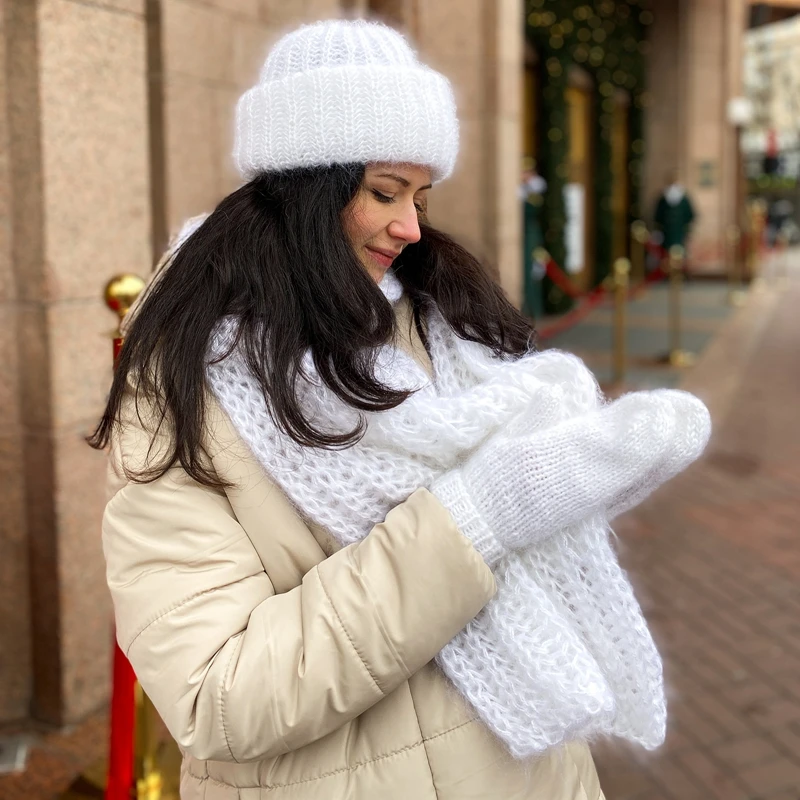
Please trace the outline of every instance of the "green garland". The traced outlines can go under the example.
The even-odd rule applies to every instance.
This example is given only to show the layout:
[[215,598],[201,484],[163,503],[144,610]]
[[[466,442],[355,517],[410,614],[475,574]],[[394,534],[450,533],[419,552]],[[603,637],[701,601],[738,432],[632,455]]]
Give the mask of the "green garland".
[[[643,113],[647,103],[645,87],[645,58],[649,47],[644,35],[652,19],[647,0],[595,0],[589,3],[579,0],[526,0],[526,35],[539,53],[541,101],[538,115],[537,157],[540,173],[548,182],[542,216],[546,245],[557,264],[565,264],[564,234],[566,223],[564,188],[568,180],[570,135],[565,93],[570,65],[575,63],[590,72],[594,80],[594,156],[595,284],[601,283],[611,270],[614,224],[612,205],[613,182],[611,144],[615,88],[625,88],[630,94],[628,170],[630,174],[631,194],[628,222],[640,216],[641,163],[644,151],[643,130]],[[572,300],[546,278],[543,287],[546,312],[558,313],[568,309]]]

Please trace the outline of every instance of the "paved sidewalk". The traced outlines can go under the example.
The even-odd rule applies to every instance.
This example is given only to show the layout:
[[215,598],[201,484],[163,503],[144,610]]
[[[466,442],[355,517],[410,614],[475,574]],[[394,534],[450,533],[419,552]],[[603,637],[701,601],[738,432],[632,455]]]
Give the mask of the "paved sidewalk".
[[669,699],[669,725],[666,745],[654,754],[616,743],[598,743],[594,749],[607,800],[800,800],[800,315],[800,285],[793,283],[782,292],[760,286],[752,290],[746,307],[737,311],[682,385],[707,400],[716,427],[705,458],[617,523],[623,564],[631,571],[646,614],[663,655]]
[[[669,324],[669,285],[662,282],[652,285],[628,303],[626,332],[628,361],[625,383],[627,388],[671,387],[678,385],[684,374],[681,370],[658,362],[668,351],[670,341]],[[733,310],[727,301],[728,288],[725,282],[692,281],[685,283],[681,296],[681,348],[697,354],[702,353],[723,327]],[[540,342],[541,347],[567,350],[581,357],[593,371],[603,387],[612,382],[612,342],[614,311],[612,302],[608,300],[588,314],[579,324]],[[543,320],[540,327],[545,331],[554,320]]]
[[[104,710],[91,716],[80,724],[60,731],[26,728],[24,737],[32,744],[24,771],[10,774],[0,774],[0,800],[56,800],[77,780],[79,793],[67,800],[87,800],[92,797],[101,800],[103,794],[90,784],[85,784],[79,778],[82,772],[93,767],[106,755],[108,738],[107,714]],[[6,736],[20,733],[12,728],[0,730],[0,735]]]

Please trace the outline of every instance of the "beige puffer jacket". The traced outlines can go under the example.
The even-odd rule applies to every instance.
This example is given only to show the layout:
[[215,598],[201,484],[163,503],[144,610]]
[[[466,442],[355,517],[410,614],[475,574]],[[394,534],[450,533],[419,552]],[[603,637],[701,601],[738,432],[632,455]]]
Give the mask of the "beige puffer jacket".
[[[216,473],[236,488],[219,492],[197,484],[178,467],[152,483],[130,482],[123,467],[140,468],[147,460],[149,446],[161,444],[136,415],[128,396],[124,428],[112,448],[109,482],[110,497],[104,518],[103,541],[120,645],[184,754],[181,787],[183,800],[339,800],[597,800],[602,797],[591,756],[585,744],[573,744],[528,764],[515,763],[431,662],[438,650],[484,606],[496,590],[492,574],[437,500],[423,488],[394,510],[362,542],[339,550],[327,532],[304,522],[282,492],[265,475],[218,406],[210,400],[205,447]],[[403,344],[430,368],[404,303],[398,308]]]

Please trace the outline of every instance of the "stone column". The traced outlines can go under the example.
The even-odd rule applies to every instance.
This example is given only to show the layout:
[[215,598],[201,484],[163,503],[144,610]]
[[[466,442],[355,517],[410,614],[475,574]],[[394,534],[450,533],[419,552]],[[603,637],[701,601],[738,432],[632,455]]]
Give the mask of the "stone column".
[[681,166],[681,173],[691,194],[698,215],[690,246],[690,261],[697,271],[719,273],[724,272],[725,248],[725,228],[732,220],[731,196],[737,167],[730,126],[727,120],[726,107],[732,90],[731,71],[739,72],[740,47],[735,42],[743,31],[744,13],[741,2],[729,3],[724,0],[694,0],[681,5],[684,12],[681,52],[682,56],[685,115],[684,151]]
[[[151,262],[143,0],[97,0],[91,4],[69,0],[11,0],[5,4],[4,30],[8,157],[0,166],[7,173],[11,199],[4,198],[0,260],[3,290],[0,341],[10,357],[0,359],[11,375],[3,383],[10,396],[3,407],[3,469],[14,472],[13,480],[0,479],[0,501],[4,510],[0,540],[5,574],[3,602],[11,591],[17,619],[0,630],[0,654],[12,660],[13,681],[4,668],[0,712],[5,717],[30,715],[59,725],[77,720],[106,700],[109,685],[112,626],[100,540],[100,520],[104,502],[105,458],[83,442],[96,423],[110,382],[112,318],[100,298],[106,279],[120,271],[146,272]],[[5,344],[3,333],[16,333],[17,349]],[[16,559],[11,566],[4,563],[7,553]],[[8,436],[7,422],[16,430]]]
[[725,108],[723,141],[725,149],[725,161],[729,166],[723,175],[722,189],[722,211],[723,235],[730,225],[739,224],[742,209],[737,207],[737,202],[744,206],[744,199],[741,195],[741,174],[743,167],[739,150],[739,137],[727,117],[727,107],[730,100],[743,95],[743,72],[744,44],[743,37],[748,24],[749,4],[744,0],[728,0],[725,6]]
[[430,213],[432,223],[452,234],[461,242],[487,261],[513,303],[519,306],[522,298],[520,209],[517,197],[521,151],[521,94],[523,39],[522,0],[465,0],[457,4],[441,2],[420,2],[416,9],[417,29],[415,33],[422,59],[447,76],[453,82],[461,123],[461,150],[454,176],[434,190],[431,196]]
[[655,205],[669,171],[677,171],[682,158],[682,133],[683,127],[680,110],[684,100],[681,90],[682,70],[680,60],[680,6],[673,0],[661,0],[653,5],[654,20],[649,33],[650,51],[647,64],[649,105],[646,112],[645,127],[646,156],[644,166],[642,198],[644,217],[651,224]]
[[[6,44],[10,31],[16,28],[11,17],[14,10],[7,4],[0,4],[0,64],[5,66],[0,75],[0,510],[0,605],[3,609],[0,623],[0,722],[23,718],[28,714],[32,690],[29,579],[27,544],[27,521],[23,472],[23,439],[21,425],[19,358],[16,343],[20,312],[12,253],[12,196],[10,138],[8,107],[10,88],[27,88],[20,73],[16,87],[9,86],[7,65],[11,66]],[[29,42],[18,39],[15,53],[30,52]],[[29,174],[30,182],[37,180],[35,174]]]
[[[163,228],[170,233],[176,232],[187,218],[213,209],[221,199],[241,184],[232,162],[234,111],[239,95],[255,83],[270,47],[284,32],[303,22],[338,16],[341,12],[339,0],[235,0],[156,0],[160,18],[155,36],[160,43],[163,74],[152,76],[153,80],[163,80],[163,173],[154,176],[154,189],[161,193],[164,212]],[[166,245],[162,235],[155,248]]]
[[489,35],[486,51],[487,102],[488,122],[492,129],[487,154],[487,207],[485,215],[485,236],[491,259],[497,267],[499,281],[512,303],[518,308],[522,306],[523,296],[521,206],[518,196],[521,167],[522,141],[522,93],[524,38],[523,31],[523,4],[518,0],[500,0],[485,4],[486,28]]
[[690,264],[700,273],[720,273],[725,267],[725,229],[734,221],[735,181],[738,167],[734,133],[727,120],[727,101],[741,92],[741,39],[746,23],[746,3],[742,0],[681,0],[659,0],[653,7],[655,18],[651,31],[651,53],[648,68],[650,76],[650,100],[646,134],[648,153],[645,174],[645,208],[649,214],[663,185],[666,171],[677,169],[692,198],[698,216],[690,244]]

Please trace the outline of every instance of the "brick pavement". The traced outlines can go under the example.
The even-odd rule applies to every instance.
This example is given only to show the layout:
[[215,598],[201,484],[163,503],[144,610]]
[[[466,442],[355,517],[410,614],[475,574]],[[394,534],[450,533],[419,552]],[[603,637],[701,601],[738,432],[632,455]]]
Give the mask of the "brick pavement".
[[[629,302],[626,325],[628,358],[626,388],[640,388],[676,386],[683,376],[682,370],[661,363],[659,358],[666,353],[670,341],[669,290],[665,282],[651,286]],[[727,301],[728,288],[724,282],[692,281],[685,284],[682,294],[682,347],[696,353],[704,352],[730,316],[732,310]],[[614,312],[610,301],[593,310],[578,324],[542,341],[541,347],[562,349],[575,353],[591,368],[602,385],[607,386],[612,381],[612,329]],[[553,320],[543,320],[541,326],[545,331]]]
[[707,399],[716,427],[705,458],[617,523],[623,564],[630,570],[664,660],[669,702],[668,738],[665,747],[653,754],[615,742],[596,743],[594,750],[607,800],[800,800],[800,423],[800,287],[794,282],[782,293],[763,287],[754,291],[683,385]]
[[[108,737],[107,715],[103,709],[81,723],[60,731],[50,730],[44,727],[25,730],[26,736],[32,744],[25,771],[20,773],[0,775],[0,800],[57,800],[76,780],[83,770],[93,767],[106,753]],[[81,791],[74,796],[74,800],[86,800],[103,796],[95,787],[81,782],[77,787]],[[3,735],[17,733],[11,726],[2,730]]]

